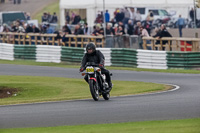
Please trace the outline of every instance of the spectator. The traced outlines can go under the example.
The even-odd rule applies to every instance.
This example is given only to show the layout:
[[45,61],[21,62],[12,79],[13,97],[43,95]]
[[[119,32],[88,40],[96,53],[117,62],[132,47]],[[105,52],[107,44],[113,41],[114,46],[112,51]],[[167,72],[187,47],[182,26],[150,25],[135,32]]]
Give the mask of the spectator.
[[56,13],[55,11],[51,19],[50,23],[57,23],[58,22],[58,18],[56,14]]
[[25,32],[28,33],[32,33],[33,31],[33,29],[31,25],[29,24],[28,23],[25,29]]
[[194,8],[192,8],[189,13],[190,17],[192,20],[193,22],[194,20]]
[[70,19],[69,12],[66,12],[66,19],[67,23],[70,23]]
[[61,30],[65,33],[70,34],[72,34],[70,28],[66,25],[62,27],[64,28]]
[[89,35],[90,34],[89,30],[88,25],[86,22],[84,25],[84,35]]
[[122,8],[120,12],[120,10],[117,10],[117,13],[115,18],[117,23],[121,21],[123,21],[124,17],[124,13]]
[[54,31],[50,26],[50,24],[45,25],[48,26],[46,28],[46,32],[47,34],[51,34],[55,32]]
[[137,10],[136,17],[135,18],[136,22],[141,22],[142,18],[139,10]]
[[103,23],[103,15],[102,17],[101,13],[98,13],[97,17],[95,21],[95,23]]
[[107,9],[105,15],[105,20],[107,24],[110,20],[110,15]]
[[106,35],[113,35],[112,24],[110,23],[108,23],[106,27]]
[[[140,34],[141,38],[146,37],[150,37],[147,30],[142,26],[140,28],[141,36]],[[142,49],[143,49],[143,38],[139,44],[139,48]],[[146,44],[151,44],[150,40],[148,40],[147,39]],[[147,46],[147,49],[150,50],[151,50],[151,47]]]
[[[156,38],[160,36],[161,32],[162,31],[158,28],[155,28],[155,32],[156,34],[152,37]],[[160,44],[160,40],[157,40],[155,44],[158,45],[156,44]],[[156,49],[157,51],[157,46]]]
[[[165,25],[163,23],[161,26],[161,31],[158,37],[156,38],[159,39],[163,37],[172,37],[172,36],[167,30]],[[164,45],[168,44],[168,41],[164,40],[162,42],[163,46]],[[164,50],[165,50],[165,47],[161,48]]]
[[48,22],[48,16],[46,12],[44,12],[42,18],[42,22]]
[[128,26],[127,31],[127,32],[129,35],[133,35],[134,31],[134,26],[131,19],[130,21],[129,19],[128,24],[127,28]]
[[74,21],[71,23],[74,24],[74,25],[79,23],[81,20],[81,19],[80,15],[76,15],[74,18]]
[[139,36],[141,32],[140,33],[140,29],[141,25],[142,27],[141,22],[137,22],[136,25],[136,27],[134,29],[134,35],[138,35]]
[[153,11],[150,10],[147,16],[146,20],[148,20],[151,24],[149,25],[152,25],[154,18],[154,16]]
[[49,11],[47,15],[48,17],[48,22],[50,23],[52,19],[52,16]]
[[126,28],[127,23],[128,25],[128,21],[130,18],[130,12],[129,12],[127,7],[126,6],[124,12],[124,16],[123,23]]
[[6,24],[3,24],[3,32],[9,32],[10,31]]
[[32,29],[33,27],[33,33],[40,33],[39,27],[38,29],[35,24],[34,26],[33,24]]
[[179,18],[177,22],[177,25],[179,29],[179,36],[182,37],[182,28],[183,28],[185,24],[185,20],[180,16],[182,15],[179,15]]
[[74,35],[84,35],[84,32],[78,23],[75,27],[75,30]]
[[92,34],[94,36],[99,36],[100,34],[100,25],[96,25],[98,26],[95,26],[95,28]]
[[120,36],[121,36],[125,34],[124,30],[123,30],[122,26],[118,26],[118,29],[116,33],[114,34]]
[[133,8],[129,9],[131,10],[130,16],[130,20],[131,19],[133,24],[135,24],[135,20],[136,16],[135,9]]
[[26,20],[31,20],[30,13],[25,12],[24,15],[25,13]]
[[71,12],[71,21],[74,22],[74,19],[76,15],[72,10]]
[[151,35],[151,31],[152,25],[150,24],[152,24],[149,20],[149,18],[147,18],[146,21],[145,20],[143,25],[146,30],[147,30],[149,35]]

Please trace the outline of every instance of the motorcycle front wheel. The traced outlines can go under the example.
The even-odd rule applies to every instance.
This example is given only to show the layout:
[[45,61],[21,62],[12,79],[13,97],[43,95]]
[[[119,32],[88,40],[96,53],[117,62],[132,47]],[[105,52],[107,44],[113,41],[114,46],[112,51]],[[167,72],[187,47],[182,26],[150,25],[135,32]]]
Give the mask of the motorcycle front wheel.
[[94,100],[97,101],[99,100],[99,91],[98,91],[96,83],[95,84],[94,80],[89,80],[89,85],[91,94]]
[[102,95],[105,100],[109,100],[110,96],[110,95],[109,91],[108,93],[103,93]]

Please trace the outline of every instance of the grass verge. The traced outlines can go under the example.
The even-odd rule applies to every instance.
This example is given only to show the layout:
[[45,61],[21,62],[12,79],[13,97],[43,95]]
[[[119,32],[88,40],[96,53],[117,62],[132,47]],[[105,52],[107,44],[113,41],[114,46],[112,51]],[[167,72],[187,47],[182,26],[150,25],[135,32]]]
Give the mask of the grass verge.
[[[16,96],[14,96],[7,98],[0,99],[0,105],[16,104],[25,103],[33,103],[37,102],[56,101],[67,100],[80,99],[84,99],[91,98],[89,88],[86,82],[82,79],[61,78],[59,77],[47,77],[27,76],[0,76],[0,85],[1,87],[10,88],[17,88],[18,92]],[[168,86],[160,84],[150,83],[139,82],[127,81],[113,81],[114,86],[111,92],[111,96],[118,96],[123,95],[138,94],[150,92],[160,91],[165,90],[170,88],[170,86]]]
[[[27,65],[44,66],[60,67],[69,68],[80,68],[80,64],[78,64],[70,65],[73,63],[68,63],[64,62],[60,63],[50,63],[38,62],[27,60],[20,60],[10,61],[4,60],[0,60],[0,64],[10,64],[23,65]],[[112,67],[105,67],[108,68],[110,70],[121,70],[138,71],[145,71],[154,72],[171,73],[175,73],[196,74],[200,74],[200,70],[192,70],[176,69],[169,69],[165,70],[155,69],[146,69],[138,68],[122,67],[114,67],[110,66]]]
[[115,133],[199,133],[200,131],[200,118],[195,118],[197,119],[174,120],[162,121],[155,121],[135,122],[124,123],[110,124],[106,124],[88,125],[68,126],[53,127],[41,128],[32,128],[12,129],[0,129],[0,133],[100,133],[104,132]]

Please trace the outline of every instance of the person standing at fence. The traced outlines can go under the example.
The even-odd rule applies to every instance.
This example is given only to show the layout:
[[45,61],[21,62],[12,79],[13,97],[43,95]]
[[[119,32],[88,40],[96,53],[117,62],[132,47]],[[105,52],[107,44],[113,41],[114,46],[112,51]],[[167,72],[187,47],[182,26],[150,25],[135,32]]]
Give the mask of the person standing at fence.
[[[140,28],[141,36],[140,34],[141,38],[146,37],[150,37],[148,32],[142,25]],[[144,44],[143,40],[143,38],[139,44],[139,48],[142,49],[143,49],[143,42]],[[151,44],[151,41],[150,40],[146,40],[146,44]],[[149,46],[146,47],[148,48],[146,49],[151,50],[151,47]]]
[[[165,25],[163,23],[161,26],[161,30],[159,36],[158,35],[157,39],[161,39],[163,37],[172,37],[172,36],[167,30]],[[168,41],[167,40],[163,40],[162,43],[164,46],[163,48],[162,46],[162,50],[165,50],[165,45],[168,44]],[[169,45],[170,45],[171,44],[169,44]],[[170,50],[171,50],[171,49],[170,48]]]
[[185,20],[180,16],[182,15],[179,15],[179,18],[177,22],[177,25],[179,29],[179,36],[182,37],[182,30],[185,24]]

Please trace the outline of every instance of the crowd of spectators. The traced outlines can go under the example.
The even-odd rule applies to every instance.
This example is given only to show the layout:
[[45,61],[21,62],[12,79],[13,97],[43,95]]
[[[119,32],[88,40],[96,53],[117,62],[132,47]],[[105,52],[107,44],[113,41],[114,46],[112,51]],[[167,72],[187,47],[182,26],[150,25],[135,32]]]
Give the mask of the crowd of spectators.
[[[104,21],[103,16],[103,12],[98,11],[97,16],[93,28],[88,27],[88,23],[81,24],[80,22],[81,20],[80,15],[75,14],[72,10],[71,14],[71,18],[68,11],[66,14],[66,20],[65,24],[61,29],[56,31],[56,30],[52,28],[51,24],[57,24],[58,22],[58,18],[55,12],[54,12],[52,16],[50,13],[44,12],[42,17],[42,24],[40,24],[37,28],[37,26],[33,24],[29,24],[22,20],[17,20],[12,23],[10,27],[6,25],[0,26],[0,32],[9,32],[28,33],[57,34],[57,35],[56,39],[60,39],[63,43],[64,42],[68,41],[68,38],[65,36],[70,34],[75,35],[84,35],[101,36],[105,36],[104,32],[103,23]],[[109,14],[108,10],[106,10],[105,15],[106,26],[105,33],[106,31],[106,36],[110,35],[117,36],[130,35],[128,36],[135,35],[141,37],[139,38],[146,37],[152,36],[151,35],[153,16],[152,12],[149,12],[149,14],[146,18],[146,20],[142,22],[142,19],[139,11],[135,11],[133,7],[130,11],[126,8],[121,9],[117,8],[114,13],[114,18],[110,18],[110,14]],[[158,38],[165,37],[169,37],[171,36],[164,25],[162,25],[161,28],[156,30],[157,32],[156,36],[153,36]],[[70,25],[71,24],[75,25],[75,27],[72,31]],[[27,20],[28,19],[30,19],[30,15],[26,13]],[[142,39],[141,39],[140,44],[140,48],[144,48],[142,46]],[[146,42],[149,43],[151,42]]]

